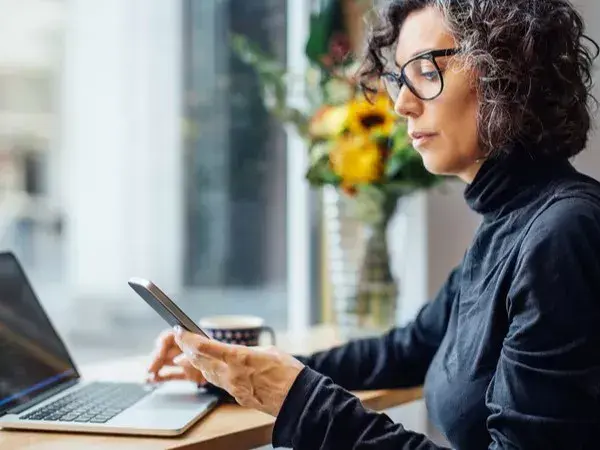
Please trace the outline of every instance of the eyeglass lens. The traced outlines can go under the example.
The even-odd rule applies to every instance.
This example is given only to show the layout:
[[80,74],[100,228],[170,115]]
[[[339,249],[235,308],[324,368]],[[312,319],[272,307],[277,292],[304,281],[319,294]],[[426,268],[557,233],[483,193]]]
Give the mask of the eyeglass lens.
[[[404,79],[413,93],[423,100],[431,99],[439,95],[442,89],[442,80],[441,75],[433,62],[427,59],[417,59],[407,64],[404,68]],[[393,101],[397,101],[402,85],[402,81],[395,77],[387,76],[382,79],[387,91]]]

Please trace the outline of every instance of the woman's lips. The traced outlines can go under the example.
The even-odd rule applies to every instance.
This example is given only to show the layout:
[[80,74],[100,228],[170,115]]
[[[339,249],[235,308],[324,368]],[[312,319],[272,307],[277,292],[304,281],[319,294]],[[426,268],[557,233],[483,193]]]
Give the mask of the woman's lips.
[[412,139],[412,143],[413,147],[417,148],[421,146],[422,146],[430,141],[436,136],[437,136],[437,133],[429,132],[412,132],[411,131],[410,136]]

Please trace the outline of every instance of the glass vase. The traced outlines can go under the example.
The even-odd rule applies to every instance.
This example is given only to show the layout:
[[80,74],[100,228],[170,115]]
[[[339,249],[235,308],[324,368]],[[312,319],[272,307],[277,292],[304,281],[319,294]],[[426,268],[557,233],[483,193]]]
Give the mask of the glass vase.
[[389,224],[396,210],[398,197],[386,198],[375,206],[378,210],[371,210],[375,205],[370,205],[371,211],[357,216],[357,199],[346,196],[333,189],[327,189],[324,195],[324,206],[329,276],[334,319],[335,324],[346,338],[362,337],[379,333],[393,327],[396,322],[397,301],[399,292],[397,280],[392,270],[387,235]]

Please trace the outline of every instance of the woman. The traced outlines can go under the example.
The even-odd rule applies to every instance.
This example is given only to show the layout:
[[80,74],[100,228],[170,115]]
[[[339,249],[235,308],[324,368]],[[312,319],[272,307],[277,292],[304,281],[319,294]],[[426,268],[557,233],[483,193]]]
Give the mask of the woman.
[[576,171],[567,160],[584,149],[590,125],[591,52],[586,46],[598,47],[584,36],[582,19],[567,0],[403,0],[390,3],[382,25],[373,31],[363,72],[365,83],[383,79],[399,114],[407,119],[413,144],[430,172],[457,176],[468,184],[464,196],[469,206],[484,218],[461,264],[453,270],[437,297],[422,309],[413,323],[380,337],[356,342],[300,360],[274,349],[255,349],[226,345],[181,331],[164,336],[150,372],[155,374],[183,348],[187,377],[200,381],[207,380],[229,391],[240,403],[277,416],[273,436],[274,445],[308,449],[437,449],[430,440],[391,422],[387,416],[366,410],[347,390],[424,386],[429,416],[456,449],[599,449],[600,411],[600,184]]

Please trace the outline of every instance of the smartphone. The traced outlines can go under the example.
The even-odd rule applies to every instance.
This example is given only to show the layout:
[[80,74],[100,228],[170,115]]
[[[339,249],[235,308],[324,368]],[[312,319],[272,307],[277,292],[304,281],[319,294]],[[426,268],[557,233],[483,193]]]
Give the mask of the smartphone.
[[205,337],[211,338],[191,319],[160,289],[156,285],[150,281],[142,278],[134,277],[128,281],[129,286],[147,303],[172,327],[179,325],[184,329],[193,333],[199,334]]

